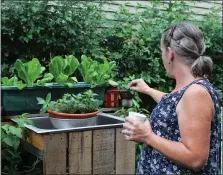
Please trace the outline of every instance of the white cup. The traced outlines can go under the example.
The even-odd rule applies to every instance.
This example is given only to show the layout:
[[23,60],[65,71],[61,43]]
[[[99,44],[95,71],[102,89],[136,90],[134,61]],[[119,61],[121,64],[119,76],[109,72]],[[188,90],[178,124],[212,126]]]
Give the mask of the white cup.
[[134,118],[134,120],[136,120],[138,122],[144,122],[146,119],[146,115],[135,112],[129,112],[129,116],[130,118]]
[[[132,118],[138,122],[141,123],[145,122],[146,118],[147,117],[143,114],[142,114],[135,112],[129,112],[129,116],[128,117]],[[128,133],[128,129],[124,129],[126,130],[122,130],[126,133],[124,134],[127,139],[130,135]],[[128,121],[127,123],[129,123]]]

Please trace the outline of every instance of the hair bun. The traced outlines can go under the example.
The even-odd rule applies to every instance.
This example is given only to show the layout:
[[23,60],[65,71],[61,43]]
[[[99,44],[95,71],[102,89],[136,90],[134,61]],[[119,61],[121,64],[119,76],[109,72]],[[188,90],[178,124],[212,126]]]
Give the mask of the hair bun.
[[198,77],[209,77],[211,74],[213,67],[213,62],[211,58],[206,56],[200,55],[194,62],[191,67],[191,71],[194,76],[196,77],[200,76]]

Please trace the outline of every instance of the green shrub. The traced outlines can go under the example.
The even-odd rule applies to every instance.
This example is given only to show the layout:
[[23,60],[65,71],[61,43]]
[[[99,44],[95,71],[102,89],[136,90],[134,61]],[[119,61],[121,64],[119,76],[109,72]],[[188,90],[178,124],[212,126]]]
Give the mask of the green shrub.
[[102,11],[100,10],[101,6],[97,6],[92,3],[83,1],[60,1],[48,3],[48,1],[32,1],[28,2],[22,1],[6,1],[2,3],[2,15],[1,19],[2,25],[2,61],[6,63],[13,63],[17,58],[24,59],[29,59],[35,57],[39,58],[41,62],[48,61],[52,57],[59,55],[74,55],[79,58],[83,54],[95,54],[98,49],[98,40],[100,37],[100,31],[96,28],[101,25],[102,19]]

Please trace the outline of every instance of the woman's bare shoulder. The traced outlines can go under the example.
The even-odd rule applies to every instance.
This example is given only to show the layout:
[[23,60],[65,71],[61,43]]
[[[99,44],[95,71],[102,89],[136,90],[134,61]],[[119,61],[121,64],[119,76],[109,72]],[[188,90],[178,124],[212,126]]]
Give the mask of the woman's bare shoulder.
[[197,97],[201,96],[202,97],[206,96],[207,97],[211,97],[209,92],[207,88],[204,86],[200,84],[195,84],[191,85],[186,91],[185,90],[184,97],[189,98],[187,97],[193,98],[194,96]]
[[193,114],[194,115],[199,113],[202,114],[210,114],[207,116],[210,116],[210,119],[213,119],[213,114],[212,116],[214,109],[214,104],[210,94],[207,89],[203,86],[199,84],[193,84],[186,90],[179,103],[177,107],[177,113],[180,114],[183,110],[183,113]]

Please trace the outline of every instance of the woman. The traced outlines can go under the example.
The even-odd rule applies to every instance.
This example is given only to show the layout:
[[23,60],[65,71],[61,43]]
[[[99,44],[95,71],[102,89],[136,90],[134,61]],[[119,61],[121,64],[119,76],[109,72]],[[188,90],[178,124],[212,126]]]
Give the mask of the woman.
[[142,123],[138,123],[133,119],[129,117],[126,118],[127,123],[122,126],[126,129],[122,131],[126,136],[127,140],[130,140],[144,143],[137,169],[137,174],[204,174],[217,174],[218,170],[220,139],[220,131],[219,126],[220,110],[216,93],[212,85],[207,78],[211,73],[212,69],[212,61],[209,57],[203,56],[205,48],[203,35],[199,28],[191,24],[185,23],[181,23],[172,26],[164,31],[161,41],[161,47],[163,63],[169,77],[176,80],[176,85],[174,90],[170,93],[164,93],[150,87],[141,79],[133,80],[130,84],[130,88],[136,91],[150,95],[158,104],[152,112],[150,121]]

